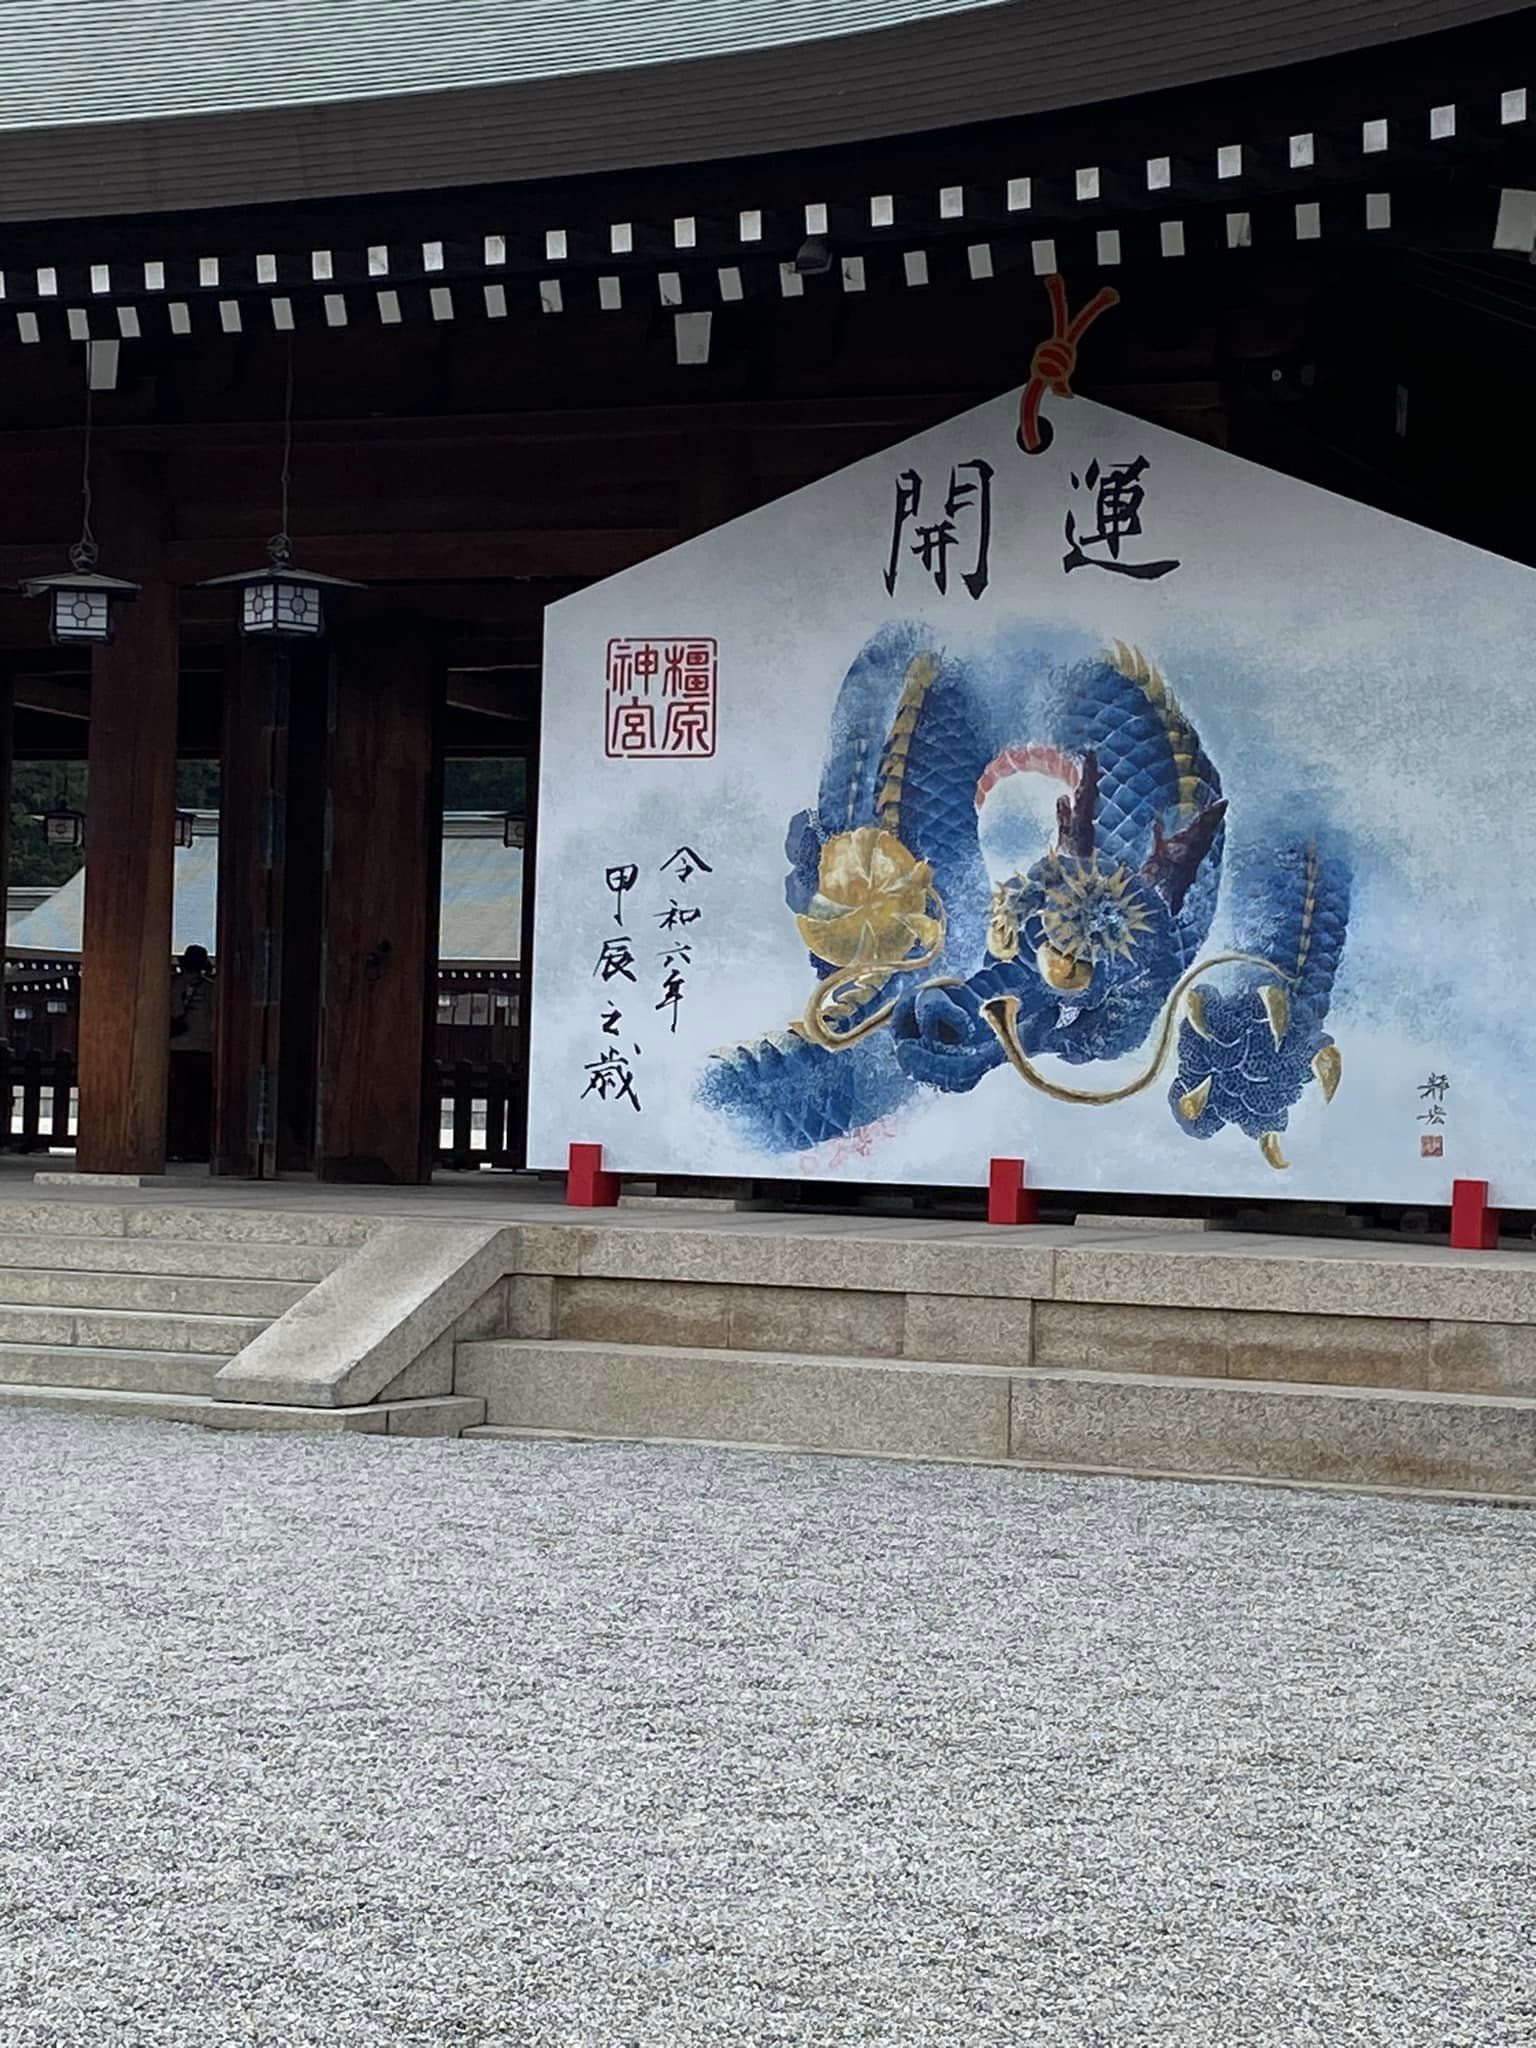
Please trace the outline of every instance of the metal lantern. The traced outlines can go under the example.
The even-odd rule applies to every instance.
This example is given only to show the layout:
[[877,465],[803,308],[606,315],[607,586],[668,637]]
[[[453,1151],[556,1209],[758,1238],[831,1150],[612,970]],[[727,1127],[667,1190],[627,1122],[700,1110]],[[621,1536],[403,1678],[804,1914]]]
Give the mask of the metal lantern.
[[41,828],[45,845],[55,850],[79,851],[83,849],[85,836],[85,816],[78,810],[61,804],[35,816],[34,820]]
[[203,587],[238,587],[242,594],[240,629],[243,636],[282,640],[314,640],[324,632],[324,594],[327,590],[356,589],[364,586],[347,579],[299,570],[293,564],[289,525],[289,512],[293,409],[293,366],[291,340],[285,382],[280,493],[281,521],[278,532],[267,542],[268,563],[262,568],[207,580]]
[[324,631],[324,592],[329,589],[355,589],[363,586],[347,579],[299,570],[292,563],[285,536],[270,541],[267,567],[208,580],[203,587],[238,587],[242,594],[240,629],[244,636],[277,639],[317,639]]
[[525,847],[526,839],[526,822],[523,818],[507,815],[503,821],[504,826],[503,843],[506,849],[521,849]]
[[176,849],[190,849],[194,842],[195,821],[191,813],[178,811],[175,818],[174,839],[173,843]]
[[70,550],[71,571],[28,579],[20,586],[26,597],[50,597],[50,634],[54,645],[105,645],[114,638],[114,609],[117,603],[132,600],[143,586],[135,582],[99,573],[96,568],[97,552],[93,543],[83,540]]

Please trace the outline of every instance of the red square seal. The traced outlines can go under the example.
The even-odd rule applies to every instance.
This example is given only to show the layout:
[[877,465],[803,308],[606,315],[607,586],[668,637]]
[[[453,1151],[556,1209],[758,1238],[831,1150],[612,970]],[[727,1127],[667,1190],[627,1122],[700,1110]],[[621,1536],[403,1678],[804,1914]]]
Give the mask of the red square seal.
[[629,759],[711,758],[716,746],[718,651],[714,637],[613,637],[607,644],[605,708],[605,752],[608,758]]
[[1421,1134],[1420,1143],[1421,1157],[1430,1158],[1443,1158],[1443,1137],[1438,1134]]

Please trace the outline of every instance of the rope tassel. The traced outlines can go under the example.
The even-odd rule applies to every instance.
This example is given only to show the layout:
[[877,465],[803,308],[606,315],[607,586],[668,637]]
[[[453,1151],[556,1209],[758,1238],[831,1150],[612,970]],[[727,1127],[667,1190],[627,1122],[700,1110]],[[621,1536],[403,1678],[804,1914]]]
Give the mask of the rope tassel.
[[1088,329],[1100,315],[1119,303],[1119,294],[1113,287],[1104,287],[1073,317],[1069,317],[1065,281],[1059,273],[1050,273],[1044,280],[1052,311],[1052,334],[1036,346],[1021,403],[1018,442],[1024,453],[1037,454],[1049,446],[1054,434],[1050,422],[1041,417],[1041,405],[1048,392],[1064,400],[1072,397],[1071,381],[1076,369],[1078,344]]

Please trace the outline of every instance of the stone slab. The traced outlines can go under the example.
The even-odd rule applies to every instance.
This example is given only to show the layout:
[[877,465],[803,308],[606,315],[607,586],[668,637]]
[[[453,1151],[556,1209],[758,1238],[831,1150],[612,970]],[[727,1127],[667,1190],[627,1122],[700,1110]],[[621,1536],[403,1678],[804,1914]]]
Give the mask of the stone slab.
[[1368,1253],[1357,1242],[1276,1240],[1260,1248],[1229,1249],[1236,1241],[1230,1236],[1218,1241],[1209,1236],[1201,1249],[1166,1253],[1104,1246],[1061,1251],[1056,1258],[1054,1296],[1062,1300],[1458,1322],[1536,1323],[1536,1256],[1497,1252],[1430,1255],[1422,1248],[1372,1246]]
[[1085,1213],[1076,1215],[1073,1226],[1078,1230],[1151,1234],[1205,1232],[1212,1227],[1204,1218],[1099,1213]]
[[729,1341],[728,1289],[710,1282],[571,1277],[553,1281],[553,1329],[518,1333],[532,1336],[549,1334],[561,1339],[619,1344],[674,1344],[689,1347],[724,1347]]
[[1052,1293],[1055,1246],[958,1231],[946,1234],[918,1233],[909,1222],[856,1232],[743,1226],[735,1230],[587,1228],[582,1234],[579,1256],[581,1276],[640,1280],[713,1281],[742,1286],[796,1286],[882,1292],[975,1294],[1025,1298]]
[[500,1283],[511,1268],[516,1249],[516,1229],[497,1225],[385,1224],[218,1375],[220,1399],[336,1407],[371,1402]]
[[487,1424],[636,1439],[723,1440],[890,1454],[996,1458],[1007,1455],[1008,1376],[981,1368],[813,1359],[731,1351],[529,1341],[461,1346],[455,1390],[485,1399]]
[[301,1299],[312,1282],[139,1273],[128,1271],[99,1272],[78,1266],[21,1268],[0,1265],[0,1301],[12,1305],[88,1310],[125,1310],[167,1316],[234,1316],[271,1321]]
[[[1036,1304],[1034,1365],[1043,1368],[1300,1381],[1315,1383],[1395,1386],[1428,1389],[1432,1386],[1428,1324],[1409,1320],[1056,1301]],[[1496,1382],[1484,1388],[1463,1390],[1500,1391]]]
[[52,1385],[133,1393],[211,1396],[215,1376],[225,1358],[185,1351],[169,1352],[94,1349],[86,1346],[13,1344],[0,1342],[0,1383],[27,1385]]
[[457,1437],[467,1429],[483,1424],[485,1417],[484,1400],[462,1397],[397,1402],[387,1406],[387,1433],[391,1436],[428,1437]]
[[1030,1463],[1101,1470],[1259,1478],[1520,1496],[1536,1495],[1536,1401],[1264,1382],[1039,1371],[1013,1376],[1010,1446],[1014,1458]]
[[1006,1368],[1029,1366],[1033,1353],[1033,1321],[1038,1309],[1031,1301],[979,1296],[908,1294],[904,1305],[902,1356],[923,1361],[973,1363]]
[[555,1335],[555,1293],[557,1282],[552,1276],[540,1274],[513,1274],[507,1281],[505,1334],[512,1338],[549,1337]]
[[7,1407],[60,1409],[130,1419],[189,1423],[212,1429],[278,1431],[288,1433],[455,1437],[484,1420],[484,1405],[480,1401],[455,1397],[329,1408],[257,1403],[228,1403],[198,1396],[66,1386],[0,1383],[0,1430]]
[[[227,1278],[311,1284],[327,1275],[346,1254],[346,1248],[212,1240],[157,1239],[8,1232],[0,1235],[0,1293],[10,1284],[5,1275],[15,1269],[211,1279]],[[0,1233],[6,1220],[4,1207],[0,1205]]]
[[1434,1322],[1427,1326],[1430,1357],[1428,1384],[1437,1391],[1494,1393],[1536,1399],[1536,1326],[1486,1323],[1464,1324]]
[[169,1177],[137,1174],[120,1174],[51,1170],[35,1172],[32,1178],[34,1185],[45,1187],[91,1186],[135,1190],[148,1185],[169,1184]]
[[[348,1247],[358,1247],[377,1231],[390,1225],[355,1214],[304,1210],[285,1211],[251,1207],[224,1208],[177,1202],[163,1207],[138,1206],[121,1211],[123,1233],[133,1238],[155,1238]],[[0,1223],[12,1224],[9,1204],[0,1214]],[[87,1205],[73,1205],[71,1213],[80,1214]]]

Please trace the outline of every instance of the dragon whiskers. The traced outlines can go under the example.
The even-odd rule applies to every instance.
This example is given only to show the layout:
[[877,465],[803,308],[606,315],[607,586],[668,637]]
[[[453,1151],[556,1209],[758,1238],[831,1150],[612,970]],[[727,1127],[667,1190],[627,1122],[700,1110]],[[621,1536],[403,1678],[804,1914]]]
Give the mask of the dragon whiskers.
[[1112,1104],[1142,1092],[1158,1078],[1172,1044],[1181,1002],[1194,983],[1207,972],[1230,963],[1258,966],[1284,982],[1293,979],[1262,957],[1238,951],[1213,955],[1192,965],[1175,985],[1165,1002],[1151,1059],[1141,1074],[1116,1089],[1100,1091],[1075,1089],[1050,1081],[1033,1063],[1019,1042],[1016,1023],[1021,1000],[1015,995],[994,996],[981,1004],[981,1015],[997,1037],[1011,1065],[1027,1083],[1054,1100],[1088,1106]]

